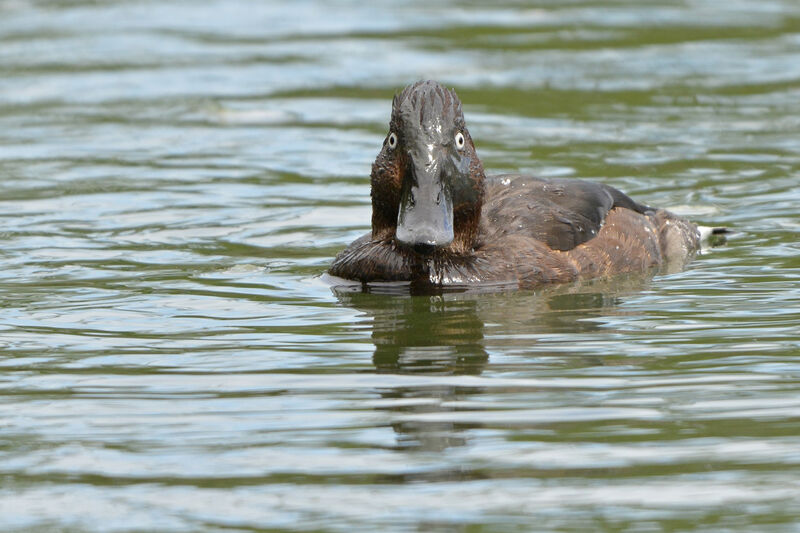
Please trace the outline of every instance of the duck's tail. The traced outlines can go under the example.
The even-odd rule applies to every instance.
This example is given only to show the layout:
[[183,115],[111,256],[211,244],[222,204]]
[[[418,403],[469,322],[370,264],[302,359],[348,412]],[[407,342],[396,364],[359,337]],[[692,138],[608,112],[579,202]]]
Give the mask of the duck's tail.
[[725,244],[727,241],[726,235],[732,233],[731,229],[724,227],[715,227],[697,226],[700,236],[701,247],[705,248],[710,247],[719,246]]

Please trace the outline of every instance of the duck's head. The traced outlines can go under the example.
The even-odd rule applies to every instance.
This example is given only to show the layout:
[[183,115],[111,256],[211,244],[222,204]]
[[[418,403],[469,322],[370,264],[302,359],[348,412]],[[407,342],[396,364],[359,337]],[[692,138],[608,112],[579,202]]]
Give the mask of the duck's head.
[[390,239],[421,254],[430,254],[443,249],[458,254],[468,253],[472,249],[477,232],[484,192],[484,173],[465,123],[460,100],[454,92],[433,81],[421,81],[407,87],[394,97],[389,132],[372,169],[371,182],[372,208],[372,231],[374,239]]

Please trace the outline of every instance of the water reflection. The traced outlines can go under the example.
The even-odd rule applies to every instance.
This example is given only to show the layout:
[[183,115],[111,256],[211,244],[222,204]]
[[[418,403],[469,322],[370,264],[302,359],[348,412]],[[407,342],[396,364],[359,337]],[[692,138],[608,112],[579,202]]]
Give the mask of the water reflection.
[[635,275],[545,288],[534,291],[510,291],[497,293],[469,292],[446,292],[424,295],[404,294],[395,289],[392,294],[359,291],[351,286],[333,287],[340,303],[366,313],[373,319],[371,336],[375,347],[373,361],[378,373],[403,373],[480,374],[489,361],[484,339],[487,324],[491,325],[493,336],[502,335],[508,339],[518,338],[526,343],[536,343],[530,335],[540,334],[589,332],[596,330],[603,324],[591,318],[613,315],[625,296],[640,293],[650,284],[651,275]]
[[456,295],[412,296],[390,296],[359,293],[339,295],[340,302],[366,312],[373,317],[372,340],[375,345],[373,361],[378,373],[416,373],[479,374],[489,359],[483,344],[483,321],[478,317],[475,298],[452,298]]
[[[510,344],[530,349],[536,344],[536,335],[571,332],[576,333],[597,330],[603,323],[585,318],[612,315],[625,294],[643,289],[649,279],[645,277],[628,278],[549,288],[538,291],[515,291],[487,294],[465,292],[422,295],[334,291],[342,304],[368,314],[373,318],[371,335],[375,348],[372,361],[378,373],[444,375],[479,375],[489,367],[490,359],[485,337],[487,327],[492,328],[492,338],[503,337],[505,348]],[[478,427],[480,423],[461,422],[457,424],[445,417],[441,420],[423,420],[413,415],[455,412],[466,407],[465,399],[481,392],[467,386],[428,386],[398,387],[380,391],[382,401],[378,409],[394,413],[392,426],[397,435],[399,447],[429,451],[436,451],[467,444],[467,430]],[[587,364],[603,364],[599,358],[593,358]],[[542,350],[537,350],[537,356],[543,356]]]
[[[477,313],[477,300],[461,294],[417,295],[391,295],[337,292],[340,302],[365,312],[373,317],[372,340],[375,346],[373,362],[378,373],[419,373],[449,375],[479,375],[488,363],[489,357],[484,345],[484,323]],[[448,385],[433,387],[399,387],[381,391],[382,403],[380,409],[400,414],[452,411],[454,407],[445,407],[458,399],[460,387]],[[451,422],[405,421],[401,419],[390,424],[397,435],[399,447],[429,451],[437,451],[466,444],[464,433]]]

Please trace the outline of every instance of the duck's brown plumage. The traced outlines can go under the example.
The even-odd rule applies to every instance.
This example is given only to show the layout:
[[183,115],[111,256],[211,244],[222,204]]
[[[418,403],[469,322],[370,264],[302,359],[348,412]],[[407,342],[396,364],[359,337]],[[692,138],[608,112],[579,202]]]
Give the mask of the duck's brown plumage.
[[670,260],[684,260],[700,247],[697,226],[665,210],[641,205],[611,186],[573,179],[546,180],[511,174],[486,178],[463,118],[460,102],[454,92],[428,80],[410,86],[394,99],[390,131],[372,168],[372,231],[355,241],[336,257],[329,272],[334,276],[365,282],[398,281],[436,285],[514,284],[524,287],[642,271]]

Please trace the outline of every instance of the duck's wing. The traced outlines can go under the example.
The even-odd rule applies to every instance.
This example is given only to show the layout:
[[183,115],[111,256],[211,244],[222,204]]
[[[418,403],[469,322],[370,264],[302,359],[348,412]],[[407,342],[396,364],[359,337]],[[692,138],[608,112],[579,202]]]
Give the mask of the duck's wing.
[[610,210],[619,207],[626,208],[643,214],[652,209],[647,206],[637,203],[620,191],[607,185],[575,179],[558,179],[546,180],[523,175],[505,174],[487,179],[486,195],[483,208],[481,235],[488,239],[501,235],[522,234],[533,237],[547,244],[551,249],[564,251],[572,249],[596,236]]

